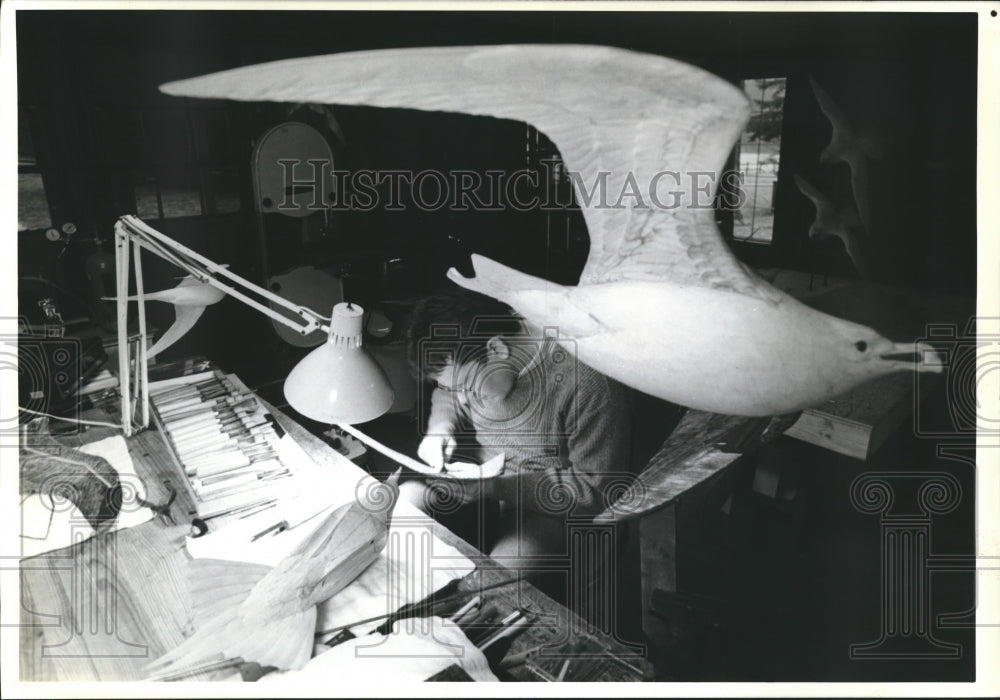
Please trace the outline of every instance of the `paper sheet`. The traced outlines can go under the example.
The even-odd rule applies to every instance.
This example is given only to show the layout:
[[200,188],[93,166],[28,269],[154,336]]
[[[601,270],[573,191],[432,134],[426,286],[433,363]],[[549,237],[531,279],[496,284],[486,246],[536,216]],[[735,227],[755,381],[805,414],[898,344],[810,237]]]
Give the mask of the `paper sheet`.
[[[271,494],[278,502],[272,507],[245,517],[228,517],[223,526],[217,528],[216,521],[208,521],[210,533],[200,537],[187,539],[188,552],[195,558],[213,558],[256,563],[274,566],[312,533],[322,520],[320,515],[355,500],[368,484],[376,484],[375,480],[352,463],[345,461],[343,470],[321,469],[291,436],[287,434],[277,441],[276,448],[282,463],[292,472],[292,476],[274,481]],[[289,529],[254,540],[255,535],[282,521],[288,522]]]
[[[88,539],[96,533],[76,506],[70,502],[61,507],[52,508],[52,500],[48,495],[26,494],[22,497],[21,514],[21,533],[22,557],[29,557],[62,548]],[[137,498],[146,499],[145,485],[136,473],[125,439],[120,436],[113,436],[78,448],[81,452],[105,458],[119,474],[123,497],[122,507],[112,531],[134,526],[150,520],[154,514],[150,509],[139,505]]]

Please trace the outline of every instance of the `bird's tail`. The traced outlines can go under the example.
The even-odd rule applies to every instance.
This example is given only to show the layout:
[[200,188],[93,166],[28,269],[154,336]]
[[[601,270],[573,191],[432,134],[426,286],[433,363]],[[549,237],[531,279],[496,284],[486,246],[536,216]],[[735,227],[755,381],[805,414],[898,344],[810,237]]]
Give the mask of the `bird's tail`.
[[474,254],[471,258],[475,276],[471,278],[464,277],[454,268],[449,269],[448,276],[455,283],[469,290],[490,296],[508,305],[512,305],[511,294],[524,291],[543,291],[562,292],[563,288],[559,285],[518,271],[483,256]]
[[592,314],[585,304],[580,303],[569,296],[567,287],[523,273],[479,255],[472,255],[472,261],[476,276],[472,278],[465,278],[453,268],[449,270],[447,277],[464,288],[490,296],[508,305],[525,318],[545,327],[546,335],[554,328],[559,337],[565,339],[578,339],[592,336],[607,331],[607,326]]
[[192,588],[193,617],[198,630],[178,646],[157,659],[146,668],[156,678],[167,678],[217,661],[240,658],[244,661],[284,669],[299,669],[311,658],[317,611],[313,606],[262,626],[242,617],[240,606],[254,587],[271,569],[264,565],[209,559],[195,559],[190,562],[190,580],[195,584]]

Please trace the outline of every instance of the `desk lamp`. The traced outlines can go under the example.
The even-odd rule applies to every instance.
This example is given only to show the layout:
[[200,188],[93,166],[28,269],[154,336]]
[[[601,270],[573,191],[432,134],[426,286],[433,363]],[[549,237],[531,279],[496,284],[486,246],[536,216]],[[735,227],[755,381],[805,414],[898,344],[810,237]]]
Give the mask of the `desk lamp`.
[[119,353],[119,377],[122,402],[122,427],[126,436],[149,425],[149,403],[143,280],[140,253],[143,248],[182,269],[199,282],[218,289],[303,335],[319,330],[328,332],[328,341],[313,350],[295,366],[284,382],[284,394],[292,408],[311,419],[336,424],[368,445],[411,468],[430,473],[437,470],[407,457],[373,440],[350,425],[371,420],[387,412],[393,402],[393,391],[383,370],[362,346],[362,308],[356,304],[338,303],[329,319],[308,308],[291,302],[243,278],[161,233],[134,216],[126,215],[119,219],[115,227],[118,334],[119,348],[127,349],[127,311],[131,244],[135,243],[132,260],[138,306],[139,342],[133,365],[126,350]]

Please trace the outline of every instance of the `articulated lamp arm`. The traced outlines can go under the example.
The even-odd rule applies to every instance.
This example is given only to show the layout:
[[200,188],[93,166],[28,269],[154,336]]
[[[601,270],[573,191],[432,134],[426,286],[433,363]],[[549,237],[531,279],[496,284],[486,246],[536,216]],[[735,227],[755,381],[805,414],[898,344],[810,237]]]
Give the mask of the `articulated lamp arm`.
[[[136,431],[135,412],[141,407],[140,428],[149,426],[149,403],[143,282],[140,249],[144,249],[173,264],[195,278],[242,302],[303,335],[321,330],[328,334],[327,342],[312,351],[296,365],[285,381],[284,393],[291,406],[304,415],[318,421],[337,424],[374,448],[414,470],[433,473],[437,470],[407,457],[375,441],[349,425],[370,420],[386,412],[393,402],[393,391],[383,370],[362,348],[362,309],[355,304],[337,304],[330,319],[306,307],[295,304],[245,279],[163,234],[134,216],[125,215],[115,225],[119,361],[119,381],[122,400],[122,427],[127,436]],[[127,342],[127,323],[130,251],[133,255],[140,338],[134,360],[130,360]],[[267,304],[287,310],[293,318],[281,313]]]
[[[329,318],[306,307],[294,303],[231,272],[226,266],[214,262],[156,230],[135,216],[127,215],[121,217],[115,225],[116,242],[124,238],[180,268],[200,281],[211,285],[226,294],[236,298],[272,319],[303,335],[319,330],[329,333]],[[287,310],[297,318],[290,318],[264,303],[260,299]],[[137,266],[137,280],[141,268]]]

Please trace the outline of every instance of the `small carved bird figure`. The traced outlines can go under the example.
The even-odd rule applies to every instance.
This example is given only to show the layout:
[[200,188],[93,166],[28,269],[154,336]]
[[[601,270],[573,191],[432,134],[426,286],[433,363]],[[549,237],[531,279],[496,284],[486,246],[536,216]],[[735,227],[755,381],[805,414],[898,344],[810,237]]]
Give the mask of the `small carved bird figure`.
[[867,232],[871,232],[871,217],[869,201],[869,159],[882,160],[883,150],[881,143],[873,138],[861,135],[854,129],[844,113],[811,75],[809,79],[819,107],[831,124],[832,132],[830,141],[820,154],[820,162],[827,164],[845,163],[850,170],[852,191],[862,224]]
[[[156,301],[173,304],[175,312],[175,321],[149,349],[147,355],[152,357],[162,352],[179,340],[195,325],[207,306],[217,303],[224,298],[225,293],[208,283],[189,275],[183,278],[175,287],[161,291],[144,294],[144,301]],[[138,296],[129,296],[128,301],[136,301]],[[108,300],[115,300],[117,297],[103,297]]]
[[197,631],[177,647],[155,661],[150,670],[164,671],[187,668],[207,661],[242,658],[244,662],[284,669],[299,669],[307,663],[312,653],[317,611],[316,606],[332,597],[370,566],[385,547],[390,519],[397,493],[398,471],[383,484],[364,494],[368,498],[346,504],[328,512],[312,533],[273,568],[259,564],[211,559],[193,559],[189,565],[188,579],[193,599],[193,615],[197,623]]
[[869,271],[863,247],[858,232],[860,224],[852,210],[839,210],[829,198],[797,174],[793,178],[800,192],[811,200],[816,210],[816,216],[807,233],[811,239],[817,241],[834,237],[841,241],[848,256],[863,279],[869,279]]

